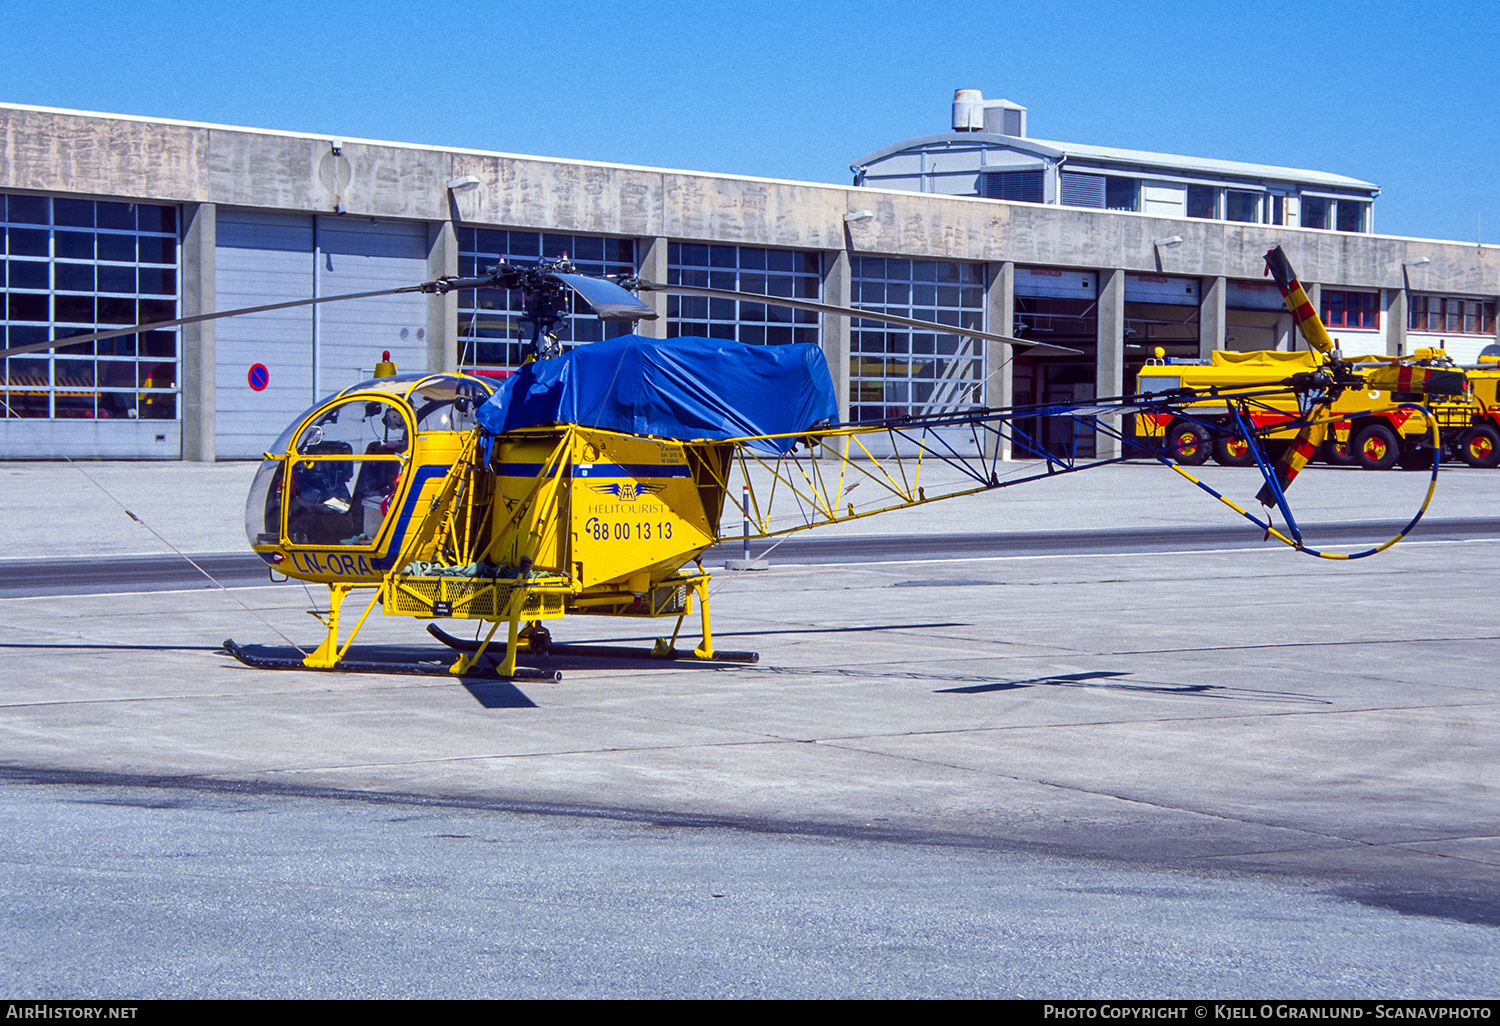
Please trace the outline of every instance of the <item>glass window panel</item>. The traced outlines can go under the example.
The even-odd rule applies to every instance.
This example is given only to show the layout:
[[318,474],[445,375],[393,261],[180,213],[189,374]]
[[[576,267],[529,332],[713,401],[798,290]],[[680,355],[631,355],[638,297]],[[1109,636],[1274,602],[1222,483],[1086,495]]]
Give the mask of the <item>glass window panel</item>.
[[1197,218],[1206,218],[1211,219],[1217,217],[1217,201],[1218,191],[1215,187],[1199,185],[1189,185],[1187,191],[1187,216]]
[[[709,302],[709,316],[717,320],[734,320],[736,303],[734,300],[712,299]],[[701,314],[694,314],[700,317]]]
[[1140,184],[1138,179],[1110,176],[1105,177],[1105,205],[1107,209],[1118,211],[1135,211],[1139,209],[1138,201]]
[[[150,323],[158,321],[175,319],[177,315],[175,301],[158,299],[141,299],[139,305],[139,318],[142,323]],[[101,311],[105,302],[101,299]]]
[[131,262],[136,261],[136,236],[132,235],[101,233],[97,238],[98,252],[98,259],[103,260]]
[[[54,265],[54,275],[55,287],[60,290],[77,291],[95,291],[95,267],[90,264],[73,264],[60,262]],[[134,291],[133,269],[125,269],[130,273],[131,281],[128,291]],[[116,288],[111,291],[122,291]]]
[[937,280],[937,264],[929,261],[893,261],[888,261],[888,277],[895,278],[909,278],[914,281],[923,282],[932,282]]
[[98,354],[107,355],[134,356],[136,347],[136,335],[123,335],[112,338],[101,340],[96,343]]
[[47,386],[51,384],[51,361],[47,359],[22,357],[7,359],[7,381],[10,386],[20,385]]
[[479,229],[474,234],[469,248],[473,251],[489,254],[499,254],[507,251],[506,232],[486,229]]
[[100,361],[97,366],[99,384],[108,387],[119,387],[132,388],[136,386],[136,372],[137,364],[133,361]]
[[136,394],[132,392],[101,392],[98,396],[98,416],[102,419],[135,419],[138,415],[136,404]]
[[54,254],[59,259],[93,259],[95,254],[94,245],[95,235],[88,233],[57,231],[54,236]]
[[144,237],[139,238],[139,258],[142,263],[176,264],[177,260],[176,241],[171,238]]
[[1320,197],[1301,196],[1301,226],[1307,228],[1324,229],[1328,227],[1327,219],[1328,213],[1328,201]]
[[573,248],[572,257],[575,262],[582,261],[602,262],[604,258],[604,240],[600,238],[594,238],[582,236],[574,236],[571,241]]
[[9,288],[46,289],[48,285],[48,264],[44,262],[26,261],[8,261]]
[[[136,322],[136,300],[132,298],[108,296],[100,296],[97,301],[97,318],[100,323],[115,325],[132,324]],[[144,320],[168,319],[147,316]],[[142,314],[147,302],[142,302]]]
[[[82,356],[94,356],[96,343],[88,342],[67,346],[58,346],[54,351],[59,355]],[[57,338],[61,340],[78,335],[90,334],[90,328],[72,328],[70,329],[58,329]]]
[[79,360],[59,357],[54,363],[54,371],[57,389],[72,388],[91,388],[95,383],[95,365],[93,360]]
[[142,362],[139,368],[140,378],[142,387],[153,388],[170,388],[176,384],[176,362]]
[[[734,268],[736,264],[736,251],[734,247],[722,246],[711,246],[709,250],[709,266],[719,268]],[[752,262],[745,266],[755,266]]]
[[1348,232],[1362,232],[1364,228],[1365,211],[1367,204],[1351,200],[1338,200],[1336,206],[1337,230]]
[[556,258],[572,252],[572,236],[545,234],[542,240],[542,256],[546,258]]
[[177,354],[177,333],[173,331],[150,331],[140,336],[142,354],[147,356],[175,358]]
[[143,419],[175,420],[177,416],[177,395],[173,393],[151,393],[140,395],[139,400],[139,416]]
[[936,289],[936,305],[947,307],[958,307],[960,303],[960,291],[957,286],[941,285]]
[[766,268],[770,271],[787,273],[792,271],[794,266],[794,255],[791,251],[771,250],[766,252]]
[[49,223],[48,201],[45,197],[10,195],[6,198],[6,219],[12,223],[35,224],[45,225]]
[[8,297],[8,319],[14,321],[49,321],[48,310],[49,296],[24,293],[10,293]]
[[[144,267],[139,270],[139,292],[158,295],[175,295],[177,290],[175,268],[152,268]],[[109,268],[100,268],[101,284],[104,280],[104,273]],[[462,290],[466,293],[472,294],[472,290]]]
[[678,262],[684,266],[705,267],[709,266],[709,247],[705,245],[689,245],[685,244],[680,247],[680,258]]
[[766,343],[766,328],[762,325],[741,324],[739,334],[739,342],[755,345],[762,345]]
[[92,419],[94,415],[94,395],[91,391],[81,394],[74,392],[59,392],[53,396],[54,410],[54,416],[58,418],[73,418]]
[[11,256],[49,256],[48,234],[47,230],[29,229],[12,227],[7,229],[8,251]]
[[54,224],[61,225],[88,227],[94,227],[94,201],[58,198],[54,202]]
[[1251,192],[1236,190],[1227,190],[1225,195],[1226,207],[1224,219],[1239,222],[1253,223],[1260,221],[1259,210],[1259,194]]
[[131,204],[101,201],[97,203],[96,214],[98,227],[115,229],[132,230],[136,228],[136,217],[134,209]]
[[9,346],[13,347],[38,343],[47,341],[51,336],[50,329],[42,326],[18,325],[12,325],[8,330]]
[[935,264],[936,281],[945,284],[957,284],[959,280],[958,264],[951,262],[939,262]]
[[177,211],[175,207],[142,204],[138,206],[139,226],[140,230],[175,234],[177,230]]

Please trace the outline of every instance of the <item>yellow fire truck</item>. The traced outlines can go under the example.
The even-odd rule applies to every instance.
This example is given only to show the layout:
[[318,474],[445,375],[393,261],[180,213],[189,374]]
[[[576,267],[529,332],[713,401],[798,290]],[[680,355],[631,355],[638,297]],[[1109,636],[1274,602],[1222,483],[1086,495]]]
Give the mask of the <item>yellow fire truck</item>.
[[[1357,464],[1367,469],[1387,469],[1395,465],[1413,469],[1430,468],[1432,456],[1428,418],[1418,410],[1392,408],[1402,402],[1423,402],[1437,420],[1445,458],[1458,458],[1475,467],[1500,466],[1500,410],[1495,397],[1500,370],[1495,357],[1483,358],[1489,366],[1468,371],[1462,394],[1449,397],[1406,393],[1399,388],[1404,368],[1439,368],[1461,374],[1442,349],[1418,349],[1411,357],[1357,356],[1348,361],[1356,368],[1383,368],[1392,388],[1345,390],[1332,404],[1333,413],[1341,415],[1320,454],[1328,463]],[[1208,362],[1167,361],[1160,348],[1139,372],[1137,392],[1155,394],[1177,389],[1239,391],[1283,382],[1294,374],[1315,371],[1329,362],[1323,354],[1307,351],[1213,351]],[[1223,409],[1195,405],[1191,417],[1175,412],[1137,415],[1136,431],[1141,438],[1167,439],[1179,464],[1200,465],[1210,457],[1225,466],[1249,466],[1254,457],[1227,402]],[[1247,413],[1251,425],[1273,450],[1296,436],[1295,425],[1276,431],[1277,424],[1293,425],[1298,415],[1295,397],[1285,394],[1267,397]]]

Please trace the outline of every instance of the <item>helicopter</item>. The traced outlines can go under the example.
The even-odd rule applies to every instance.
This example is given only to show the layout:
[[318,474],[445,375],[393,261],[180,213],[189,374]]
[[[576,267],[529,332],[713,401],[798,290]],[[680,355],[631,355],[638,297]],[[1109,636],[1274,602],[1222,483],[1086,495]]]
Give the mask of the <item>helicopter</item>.
[[[554,643],[547,624],[573,615],[676,619],[647,654],[661,660],[755,663],[756,653],[719,650],[713,640],[703,553],[719,542],[726,506],[738,506],[748,537],[769,538],[1142,457],[1156,458],[1297,552],[1334,559],[1361,559],[1393,545],[1419,522],[1436,487],[1438,460],[1422,508],[1396,537],[1364,552],[1324,553],[1305,546],[1285,493],[1329,429],[1333,399],[1391,369],[1365,370],[1341,359],[1279,246],[1265,257],[1301,333],[1323,358],[1316,370],[1207,394],[1186,389],[1099,399],[1086,404],[967,408],[841,425],[831,375],[817,344],[756,345],[706,338],[653,339],[631,334],[562,351],[553,331],[572,302],[603,320],[633,322],[658,316],[635,292],[658,291],[776,304],[1053,352],[1063,350],[1018,338],[805,300],[579,274],[563,257],[392,289],[227,311],[95,333],[69,343],[285,307],[403,292],[437,294],[472,288],[519,290],[532,332],[527,360],[503,381],[459,373],[400,373],[385,355],[371,379],[343,389],[301,414],[267,449],[246,501],[246,530],[252,548],[275,574],[329,587],[323,640],[300,658],[272,657],[227,640],[224,649],[256,668],[394,672],[395,666],[350,659],[351,644],[373,611],[432,620],[475,620],[489,632],[468,642],[431,625],[430,634],[459,652],[446,673],[560,680],[558,672],[519,664],[520,656],[603,653]],[[1269,512],[1260,517],[1195,478],[1176,462],[1171,440],[1137,440],[1122,429],[1124,416],[1169,411],[1188,419],[1199,406],[1233,412],[1266,483],[1256,497]],[[1027,434],[1025,427],[1039,417],[1061,417],[1119,441],[1123,455],[1093,459],[1073,447],[1059,455]],[[1254,411],[1290,393],[1296,397],[1298,435],[1277,461],[1271,461]],[[1044,470],[1000,478],[1000,441],[1045,462]],[[368,590],[371,596],[345,636],[341,610],[350,593]],[[921,470],[935,462],[961,472],[930,491]],[[1434,377],[1400,382],[1407,398],[1448,387]],[[699,641],[690,650],[676,647],[684,622],[697,611]],[[1286,528],[1273,526],[1271,509],[1279,509]]]

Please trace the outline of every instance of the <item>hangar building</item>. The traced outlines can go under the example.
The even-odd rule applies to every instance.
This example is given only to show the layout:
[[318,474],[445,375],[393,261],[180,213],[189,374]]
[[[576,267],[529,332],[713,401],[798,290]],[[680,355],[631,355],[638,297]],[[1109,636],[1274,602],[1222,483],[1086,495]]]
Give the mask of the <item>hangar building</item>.
[[[1005,346],[744,302],[648,295],[664,317],[639,325],[643,335],[700,334],[766,344],[811,340],[824,346],[847,419],[860,421],[925,410],[1121,395],[1154,345],[1186,358],[1217,348],[1294,347],[1291,321],[1261,270],[1264,251],[1283,244],[1346,352],[1399,352],[1439,343],[1464,361],[1495,340],[1500,257],[1492,247],[1373,234],[1376,186],[1339,175],[1031,139],[1024,108],[963,89],[954,102],[954,131],[912,139],[856,160],[851,186],[783,181],[0,104],[0,221],[5,236],[3,328],[6,348],[130,323],[384,288],[565,252],[585,271],[808,298],[1073,346],[1083,357],[1010,359]],[[276,311],[7,358],[0,449],[3,458],[97,457],[201,460],[255,458],[297,414],[322,396],[367,377],[385,350],[405,369],[512,368],[522,333],[508,295],[389,296]],[[580,316],[563,331],[573,344],[619,330]]]

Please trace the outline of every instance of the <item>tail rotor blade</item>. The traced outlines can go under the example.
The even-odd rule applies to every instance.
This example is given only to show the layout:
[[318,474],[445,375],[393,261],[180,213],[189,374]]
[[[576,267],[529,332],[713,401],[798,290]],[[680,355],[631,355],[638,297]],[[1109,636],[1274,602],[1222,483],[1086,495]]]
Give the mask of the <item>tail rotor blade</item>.
[[1264,506],[1278,505],[1278,492],[1283,494],[1304,467],[1317,453],[1326,438],[1328,425],[1325,420],[1305,424],[1273,469],[1275,488],[1269,480],[1257,494],[1256,498]]

